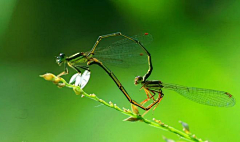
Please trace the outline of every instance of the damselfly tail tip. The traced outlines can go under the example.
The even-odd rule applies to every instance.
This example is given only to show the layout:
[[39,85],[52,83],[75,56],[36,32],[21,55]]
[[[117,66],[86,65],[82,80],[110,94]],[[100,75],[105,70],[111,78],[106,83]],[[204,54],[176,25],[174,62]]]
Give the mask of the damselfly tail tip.
[[226,106],[229,107],[234,106],[236,102],[235,98],[229,93],[227,92],[224,93],[229,97],[229,101]]
[[230,93],[226,92],[225,91],[226,96],[227,94],[230,99],[232,96]]

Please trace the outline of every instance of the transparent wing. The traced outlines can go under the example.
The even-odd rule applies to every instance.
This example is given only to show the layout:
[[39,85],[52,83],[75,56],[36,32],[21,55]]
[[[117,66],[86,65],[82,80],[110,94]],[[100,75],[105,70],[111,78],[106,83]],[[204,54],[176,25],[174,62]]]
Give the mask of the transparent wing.
[[207,105],[221,107],[227,107],[234,106],[235,104],[235,100],[233,96],[227,92],[214,90],[200,88],[188,87],[172,84],[163,83],[163,88],[176,91],[176,92],[185,97],[195,102]]
[[[113,43],[109,46],[105,47],[97,47],[95,52],[94,57],[98,59],[104,63],[104,64],[108,64],[116,66],[125,67],[136,66],[142,64],[147,64],[147,56],[141,46],[133,41],[126,38],[123,38],[123,39]],[[152,42],[153,39],[151,35],[149,34],[139,34],[141,35],[136,35],[132,37],[132,38],[137,40],[141,42],[142,45],[146,45]]]

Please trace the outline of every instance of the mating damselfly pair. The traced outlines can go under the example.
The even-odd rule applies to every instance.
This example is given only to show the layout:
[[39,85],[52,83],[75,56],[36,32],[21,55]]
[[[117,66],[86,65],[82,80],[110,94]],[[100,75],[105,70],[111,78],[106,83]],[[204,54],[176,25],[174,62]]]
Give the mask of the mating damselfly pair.
[[[187,87],[173,84],[163,83],[158,80],[147,80],[151,73],[153,69],[152,61],[151,56],[147,49],[143,45],[145,41],[148,42],[152,40],[151,34],[146,33],[132,37],[126,36],[119,32],[115,33],[99,36],[93,47],[90,51],[85,53],[81,52],[75,54],[71,56],[67,56],[62,53],[57,57],[56,61],[59,65],[64,64],[64,71],[57,76],[68,74],[68,70],[67,66],[71,67],[79,73],[81,73],[81,70],[86,70],[88,75],[86,76],[87,80],[83,81],[85,85],[89,78],[90,68],[91,65],[96,64],[100,66],[109,75],[129,101],[131,103],[145,110],[149,110],[155,105],[155,109],[162,99],[164,95],[162,89],[167,89],[172,90],[189,99],[198,103],[212,106],[223,107],[229,107],[235,105],[235,99],[230,93],[223,91],[191,87]],[[147,96],[145,100],[139,103],[132,99],[114,73],[103,64],[103,59],[105,63],[106,62],[111,63],[115,65],[121,66],[125,64],[129,66],[136,65],[144,63],[148,64],[148,69],[147,73],[142,76],[137,76],[134,81],[136,85],[140,84],[144,90]],[[117,36],[123,37],[123,39],[113,43],[109,46],[105,48],[97,48],[99,43],[102,39]],[[143,105],[150,100],[154,100],[151,104],[146,107]],[[79,78],[84,80],[84,74]],[[154,98],[156,94],[158,95],[157,99]],[[147,55],[147,59],[146,57],[142,55]],[[78,65],[80,64],[86,64],[84,65]]]

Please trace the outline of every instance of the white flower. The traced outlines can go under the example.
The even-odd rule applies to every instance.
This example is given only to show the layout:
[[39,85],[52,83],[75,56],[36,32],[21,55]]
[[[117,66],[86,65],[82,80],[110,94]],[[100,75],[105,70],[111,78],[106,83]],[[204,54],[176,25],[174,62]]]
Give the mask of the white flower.
[[90,72],[87,70],[86,69],[82,75],[80,74],[82,73],[77,73],[72,76],[69,82],[71,84],[75,82],[74,86],[75,85],[76,86],[80,86],[81,89],[83,89],[88,82],[90,78]]

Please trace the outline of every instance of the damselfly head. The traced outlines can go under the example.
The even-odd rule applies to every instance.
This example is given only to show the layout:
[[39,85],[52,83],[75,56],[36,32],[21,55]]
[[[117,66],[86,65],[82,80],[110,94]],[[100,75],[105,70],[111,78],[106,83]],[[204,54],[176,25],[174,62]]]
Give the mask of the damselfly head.
[[56,57],[56,63],[60,66],[66,59],[66,57],[64,53],[60,53],[59,56]]
[[135,85],[139,84],[143,82],[143,77],[139,76],[135,77],[134,83]]

